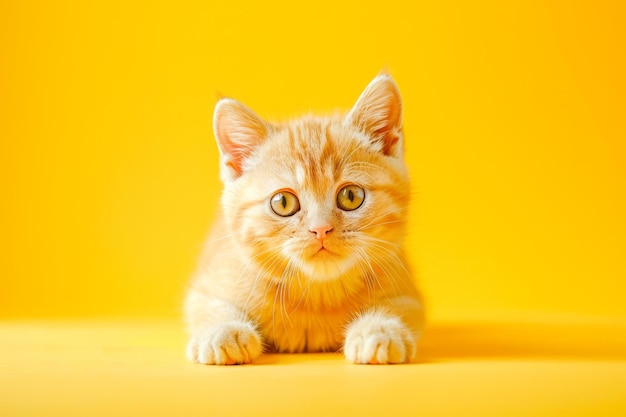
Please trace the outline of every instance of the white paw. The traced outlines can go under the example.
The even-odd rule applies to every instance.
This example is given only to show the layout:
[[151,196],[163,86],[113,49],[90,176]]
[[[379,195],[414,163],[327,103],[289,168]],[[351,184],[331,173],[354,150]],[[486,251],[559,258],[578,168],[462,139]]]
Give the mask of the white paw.
[[228,365],[249,363],[254,359],[260,356],[262,352],[262,348],[261,337],[253,325],[244,321],[235,321],[226,323],[192,334],[191,338],[187,347],[187,355],[190,360],[202,364]]
[[399,318],[380,312],[372,312],[363,315],[350,324],[346,334],[344,349],[345,356],[350,362],[365,364],[409,363],[416,355],[416,341],[414,336]]

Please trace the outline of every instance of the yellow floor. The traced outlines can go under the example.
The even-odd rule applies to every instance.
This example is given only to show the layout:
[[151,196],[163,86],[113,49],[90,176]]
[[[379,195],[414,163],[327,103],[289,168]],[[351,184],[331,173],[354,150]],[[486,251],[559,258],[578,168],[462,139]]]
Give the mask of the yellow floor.
[[0,416],[162,416],[237,416],[375,415],[448,416],[460,415],[501,416],[593,416],[626,415],[626,324],[604,322],[544,322],[530,323],[480,322],[432,323],[423,341],[419,363],[410,365],[370,366],[348,364],[339,354],[267,355],[252,365],[232,367],[214,367],[188,364],[183,355],[185,336],[180,323],[172,321],[10,321],[0,322]]

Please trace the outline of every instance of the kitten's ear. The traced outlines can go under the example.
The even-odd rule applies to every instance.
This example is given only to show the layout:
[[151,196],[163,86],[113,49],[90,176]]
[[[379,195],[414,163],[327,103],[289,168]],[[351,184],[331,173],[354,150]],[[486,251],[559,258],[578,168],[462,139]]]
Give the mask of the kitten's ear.
[[243,172],[244,162],[256,146],[264,140],[268,132],[269,125],[246,106],[236,100],[224,98],[220,100],[215,107],[213,123],[214,131],[221,157],[221,179],[225,182],[238,178]]
[[389,74],[380,74],[370,82],[346,117],[346,121],[352,124],[370,136],[375,144],[379,144],[383,153],[390,156],[401,157],[403,153],[402,134],[402,103],[399,90],[395,82]]

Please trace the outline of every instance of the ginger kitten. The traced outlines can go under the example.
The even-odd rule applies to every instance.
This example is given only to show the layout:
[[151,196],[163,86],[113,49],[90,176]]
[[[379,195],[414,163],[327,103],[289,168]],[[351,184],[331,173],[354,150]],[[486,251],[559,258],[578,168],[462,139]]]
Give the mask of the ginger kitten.
[[220,99],[214,112],[214,130],[221,156],[221,178],[224,184],[221,215],[215,225],[186,298],[185,311],[191,337],[187,349],[188,359],[203,364],[239,364],[251,362],[265,350],[280,352],[315,352],[343,350],[346,358],[355,363],[403,363],[413,360],[423,320],[421,298],[412,280],[403,246],[409,200],[409,180],[403,157],[402,105],[398,87],[389,75],[381,74],[371,82],[346,117],[305,117],[286,123],[268,123],[242,104],[231,99]]

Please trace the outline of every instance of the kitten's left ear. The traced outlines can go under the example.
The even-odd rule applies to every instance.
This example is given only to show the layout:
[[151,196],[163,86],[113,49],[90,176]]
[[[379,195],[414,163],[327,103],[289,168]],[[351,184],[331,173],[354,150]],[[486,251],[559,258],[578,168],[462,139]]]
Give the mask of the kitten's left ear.
[[390,156],[401,157],[403,153],[402,128],[402,103],[400,93],[396,83],[389,74],[380,74],[367,86],[346,118],[346,121],[352,124],[371,137],[373,143],[380,145],[383,153]]
[[225,98],[219,101],[215,108],[213,121],[215,134],[221,157],[221,177],[224,182],[231,181],[243,175],[246,160],[260,143],[264,141],[270,129],[270,125],[258,116],[249,108],[236,100]]

